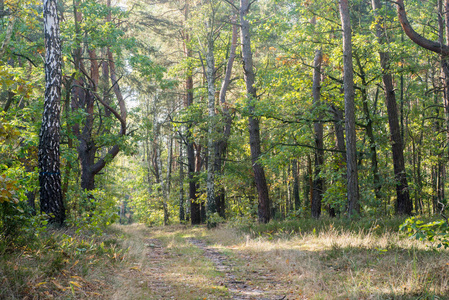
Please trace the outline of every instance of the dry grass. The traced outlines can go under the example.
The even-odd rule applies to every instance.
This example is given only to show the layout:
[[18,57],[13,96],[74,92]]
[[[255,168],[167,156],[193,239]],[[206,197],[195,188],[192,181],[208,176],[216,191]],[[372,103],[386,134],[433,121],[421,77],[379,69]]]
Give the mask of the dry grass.
[[123,245],[130,248],[124,258],[127,265],[117,277],[116,290],[110,299],[204,299],[223,299],[227,297],[227,291],[220,283],[221,274],[216,272],[212,263],[202,256],[202,251],[189,243],[186,239],[200,230],[183,226],[176,226],[156,228],[147,228],[142,225],[132,225],[119,227],[127,234]]
[[110,279],[117,266],[123,258],[123,250],[118,246],[117,234],[107,234],[100,238],[76,234],[73,230],[50,230],[36,243],[3,254],[0,259],[0,299],[80,299],[84,298],[95,299],[106,299],[108,291],[111,287]]
[[239,272],[244,276],[261,269],[267,271],[277,279],[276,288],[285,291],[289,299],[436,299],[449,299],[449,251],[433,251],[425,243],[401,237],[396,233],[386,232],[379,234],[370,231],[366,233],[357,233],[346,231],[329,230],[318,234],[310,233],[299,235],[286,235],[251,238],[250,235],[242,235],[227,228],[220,228],[210,233],[207,239],[219,249],[233,252],[238,260],[246,262],[240,266]]
[[68,232],[53,232],[52,237],[37,250],[25,249],[8,254],[0,260],[0,299],[220,299],[230,299],[231,295],[224,274],[216,271],[214,265],[201,249],[189,242],[189,238],[201,239],[224,255],[236,279],[258,290],[267,298],[271,295],[286,295],[285,299],[449,299],[449,250],[434,251],[426,244],[374,226],[368,230],[338,230],[331,226],[326,229],[297,233],[280,230],[254,233],[247,233],[225,226],[212,230],[201,227],[177,226],[150,228],[140,225],[114,226],[110,234],[101,238],[91,239]]

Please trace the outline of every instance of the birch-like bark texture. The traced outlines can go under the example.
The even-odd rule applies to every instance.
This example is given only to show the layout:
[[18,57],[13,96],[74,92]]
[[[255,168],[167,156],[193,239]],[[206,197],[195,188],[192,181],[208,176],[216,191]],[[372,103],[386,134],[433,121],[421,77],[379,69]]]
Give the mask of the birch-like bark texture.
[[[317,118],[318,122],[314,122],[315,142],[315,168],[313,184],[313,189],[312,202],[311,209],[312,217],[319,218],[321,213],[321,207],[323,188],[323,180],[320,175],[321,169],[324,163],[324,155],[323,128],[323,124],[319,121],[322,119],[322,115],[320,112]],[[314,62],[313,85],[312,89],[313,93],[313,105],[315,110],[320,110],[320,106],[321,104],[320,100],[321,80],[321,67],[323,58],[321,50],[316,50],[315,55]]]
[[340,0],[340,11],[343,33],[343,52],[344,74],[344,88],[345,110],[346,149],[347,167],[347,186],[348,208],[348,214],[350,218],[355,214],[360,213],[359,194],[358,179],[357,162],[355,116],[354,91],[352,52],[351,27],[348,0]]
[[257,99],[256,87],[254,87],[255,79],[253,64],[251,45],[249,23],[246,19],[250,6],[249,0],[240,0],[240,17],[241,35],[242,53],[244,73],[244,77],[246,86],[247,102],[249,113],[248,121],[249,125],[249,133],[251,156],[252,164],[256,186],[258,194],[258,214],[259,222],[266,223],[270,221],[270,205],[268,188],[263,167],[258,161],[261,155],[259,118],[253,116],[255,109],[254,103]]
[[59,21],[57,11],[57,0],[44,0],[43,12],[44,20],[44,32],[46,53],[45,56],[45,78],[46,82],[45,91],[44,108],[41,128],[39,138],[38,162],[39,168],[40,195],[41,211],[48,214],[50,222],[57,224],[62,225],[65,219],[65,210],[62,198],[60,166],[60,108],[61,86],[62,75],[61,70],[61,47]]
[[[215,77],[214,40],[212,24],[208,24],[209,33],[207,39],[206,68],[206,74],[208,97],[208,146],[207,150],[208,155],[207,176],[206,185],[207,197],[206,208],[208,217],[217,212],[217,209],[215,195],[215,186],[214,182],[215,178],[215,147],[216,141],[214,141],[214,137],[216,137],[215,114]],[[209,224],[208,220],[208,224],[213,226],[216,224]],[[213,23],[210,19],[209,23]]]
[[[382,72],[382,78],[385,94],[389,125],[394,169],[394,173],[396,182],[396,191],[397,197],[395,209],[396,209],[396,214],[405,214],[410,215],[412,211],[412,202],[409,195],[409,190],[406,175],[403,151],[402,138],[400,130],[399,120],[397,106],[392,77],[389,71],[389,55],[387,52],[379,51],[380,61]],[[376,25],[376,34],[379,44],[381,45],[385,43],[385,32],[380,22],[379,10],[381,9],[381,0],[373,0],[372,3],[374,14],[377,20]]]

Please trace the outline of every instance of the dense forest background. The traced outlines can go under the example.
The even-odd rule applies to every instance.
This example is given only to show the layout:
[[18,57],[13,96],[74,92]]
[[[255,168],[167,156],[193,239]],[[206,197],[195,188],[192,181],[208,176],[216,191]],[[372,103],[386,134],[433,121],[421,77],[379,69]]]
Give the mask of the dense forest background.
[[[133,1],[119,2],[87,0],[58,2],[62,59],[62,72],[60,106],[60,166],[61,188],[66,224],[101,228],[118,220],[122,223],[141,222],[151,225],[187,222],[194,224],[207,223],[212,226],[226,219],[246,222],[257,218],[260,222],[312,216],[317,219],[324,214],[334,217],[349,216],[433,215],[445,211],[449,136],[448,1],[372,1],[245,1]],[[2,0],[0,6],[0,105],[0,208],[2,236],[10,235],[25,224],[46,222],[40,215],[39,178],[38,149],[45,90],[43,18],[42,3],[32,0]]]

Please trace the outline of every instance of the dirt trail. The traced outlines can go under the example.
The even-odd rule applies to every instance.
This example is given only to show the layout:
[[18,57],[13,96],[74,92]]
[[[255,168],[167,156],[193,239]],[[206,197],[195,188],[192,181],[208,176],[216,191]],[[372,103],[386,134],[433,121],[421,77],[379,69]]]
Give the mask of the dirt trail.
[[207,244],[207,238],[201,238],[201,229],[179,227],[161,228],[147,228],[134,226],[120,228],[128,235],[123,246],[128,249],[127,256],[123,266],[114,277],[114,288],[108,299],[116,300],[129,299],[146,299],[205,300],[219,299],[250,300],[274,300],[289,299],[286,286],[269,270],[254,261],[239,250],[226,247],[216,248]]
[[[242,300],[254,299],[261,300],[279,300],[286,299],[286,295],[279,296],[275,295],[271,295],[266,291],[256,288],[251,284],[242,280],[238,280],[235,274],[233,274],[233,265],[226,257],[216,250],[207,246],[207,245],[204,241],[192,238],[188,238],[188,241],[204,251],[204,256],[213,262],[217,271],[225,274],[226,281],[225,284],[231,294],[231,299]],[[274,281],[276,281],[269,276],[265,275],[258,279]]]

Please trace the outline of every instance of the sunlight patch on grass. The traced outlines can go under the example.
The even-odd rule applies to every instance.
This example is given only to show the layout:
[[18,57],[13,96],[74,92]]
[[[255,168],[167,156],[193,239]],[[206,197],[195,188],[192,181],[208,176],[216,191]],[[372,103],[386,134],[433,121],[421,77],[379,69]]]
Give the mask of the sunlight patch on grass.
[[242,276],[264,270],[279,280],[278,286],[285,288],[290,294],[295,295],[300,292],[291,290],[291,286],[299,287],[302,296],[312,299],[386,299],[390,298],[413,299],[430,296],[449,297],[449,282],[449,254],[447,250],[437,251],[431,250],[428,243],[412,240],[392,231],[378,232],[374,229],[357,233],[353,231],[335,230],[322,231],[318,234],[311,232],[300,234],[280,235],[268,234],[255,237],[224,227],[211,230],[206,238],[214,247],[235,253],[234,259],[242,264],[238,270]]

